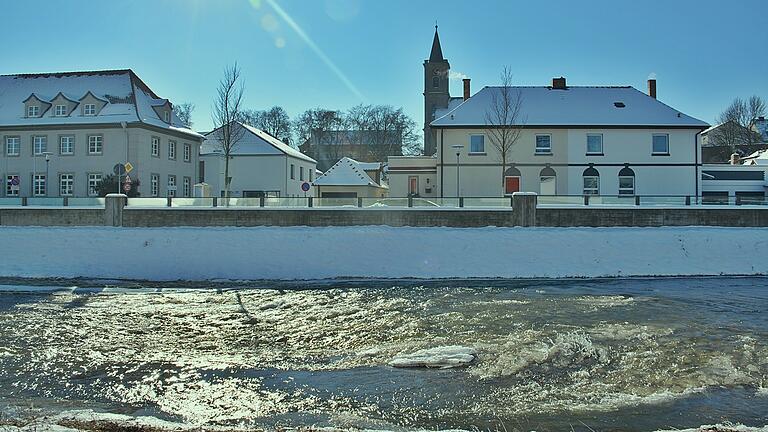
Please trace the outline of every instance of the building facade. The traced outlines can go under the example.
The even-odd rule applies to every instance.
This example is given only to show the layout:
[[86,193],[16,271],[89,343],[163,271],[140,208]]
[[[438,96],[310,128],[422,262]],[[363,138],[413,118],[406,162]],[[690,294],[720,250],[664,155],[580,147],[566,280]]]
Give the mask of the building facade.
[[135,168],[130,174],[141,196],[191,196],[198,163],[198,149],[203,137],[184,126],[174,113],[171,102],[158,96],[131,70],[112,70],[106,71],[15,75],[0,76],[0,137],[2,144],[0,155],[0,171],[3,181],[2,197],[86,197],[98,195],[97,184],[106,176],[112,174],[114,165],[129,163]]
[[[316,161],[265,132],[245,124],[237,124],[243,129],[240,138],[234,146],[229,166],[229,175],[232,179],[230,197],[293,197],[314,196],[314,191],[311,186],[316,174]],[[225,172],[225,161],[217,130],[207,133],[200,150],[200,182],[209,184],[212,195],[224,197],[225,192],[224,176]],[[311,187],[307,192],[301,189],[305,182]]]

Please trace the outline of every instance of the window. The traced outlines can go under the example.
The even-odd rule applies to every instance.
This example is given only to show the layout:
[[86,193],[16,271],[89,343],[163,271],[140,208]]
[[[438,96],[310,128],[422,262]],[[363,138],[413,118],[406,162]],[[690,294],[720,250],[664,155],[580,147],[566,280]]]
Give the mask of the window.
[[96,114],[96,105],[94,104],[85,104],[83,108],[83,114],[86,116],[95,116]]
[[103,148],[103,137],[100,135],[92,135],[88,137],[88,148],[89,154],[102,154]]
[[540,195],[556,195],[556,172],[551,168],[548,167],[541,170],[540,175]]
[[60,136],[60,148],[59,150],[61,155],[72,155],[74,152],[74,146],[75,136]]
[[669,134],[653,134],[652,150],[652,154],[657,155],[669,155]]
[[619,171],[619,195],[635,195],[635,174],[633,170],[629,167],[625,167]]
[[190,162],[191,158],[191,145],[189,144],[184,144],[183,151],[183,160],[186,162]]
[[600,195],[600,182],[599,173],[595,168],[590,167],[585,170],[583,174],[583,195]]
[[20,183],[19,181],[20,179],[18,175],[12,175],[7,175],[5,185],[6,183],[6,196],[11,197],[15,196],[19,196]]
[[434,88],[438,88],[439,86],[439,78],[438,76],[434,76],[432,79],[432,87]]
[[151,174],[151,180],[150,184],[151,188],[151,196],[156,197],[160,196],[159,195],[159,175],[155,174]]
[[98,186],[102,179],[103,175],[100,173],[88,173],[88,196],[99,196]]
[[16,136],[11,137],[6,137],[6,156],[19,156],[20,152],[20,137]]
[[509,167],[504,173],[504,193],[508,195],[512,194],[516,192],[520,191],[521,177],[521,173],[518,168],[513,167]]
[[174,141],[169,141],[168,146],[168,159],[175,160],[176,156],[176,142]]
[[170,112],[168,111],[164,111],[164,120],[166,123],[170,123]]
[[47,136],[33,136],[33,151],[34,155],[40,155],[47,152]]
[[38,117],[39,115],[39,106],[33,105],[27,107],[27,117]]
[[535,140],[536,138],[535,145],[536,145],[535,150],[536,154],[552,154],[551,143],[551,135],[536,135]]
[[54,116],[61,117],[66,116],[67,114],[67,109],[66,105],[56,105],[54,111]]
[[198,174],[198,183],[203,183],[205,180],[205,161],[199,161]]
[[314,169],[310,167],[309,170],[309,182],[312,182],[313,180],[313,173]]
[[73,195],[74,175],[72,174],[60,174],[59,178],[60,182],[60,196],[69,196]]
[[300,177],[300,181],[304,181],[304,167],[302,166],[300,166]]
[[172,197],[176,196],[176,176],[174,175],[169,175],[168,178],[167,186],[168,196]]
[[46,176],[43,174],[35,174],[33,177],[33,196],[44,196],[46,193]]
[[485,153],[484,139],[484,135],[470,135],[470,149],[469,153]]
[[160,138],[158,137],[153,136],[152,138],[151,136],[151,155],[154,157],[159,157]]
[[290,167],[290,177],[291,179],[295,179],[295,168],[294,164],[291,164]]
[[191,178],[189,177],[184,177],[183,180],[183,196],[186,197],[190,197],[191,195]]
[[586,155],[603,155],[603,134],[587,134],[587,142]]

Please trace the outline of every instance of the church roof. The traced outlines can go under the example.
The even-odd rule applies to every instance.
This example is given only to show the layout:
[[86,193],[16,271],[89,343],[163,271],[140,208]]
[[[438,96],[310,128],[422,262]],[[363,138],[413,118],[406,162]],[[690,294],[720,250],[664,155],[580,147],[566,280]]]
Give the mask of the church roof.
[[444,60],[438,33],[436,25],[435,33],[431,50],[429,61],[442,61]]
[[[543,87],[512,87],[513,91],[520,93],[521,101],[520,115],[515,123],[530,126],[608,126],[657,127],[661,126],[703,128],[710,127],[707,123],[689,116],[631,87],[584,87],[570,86],[565,90]],[[494,95],[501,91],[501,87],[486,87],[451,111],[431,122],[431,127],[484,127],[486,123],[486,113],[493,101]]]

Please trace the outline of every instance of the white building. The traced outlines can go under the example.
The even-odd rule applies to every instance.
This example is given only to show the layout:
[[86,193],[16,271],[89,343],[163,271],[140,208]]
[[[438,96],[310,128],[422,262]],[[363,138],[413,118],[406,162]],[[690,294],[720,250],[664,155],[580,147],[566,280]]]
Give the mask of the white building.
[[0,76],[0,174],[4,180],[0,196],[11,197],[18,196],[83,197],[97,195],[96,186],[105,175],[112,174],[114,164],[130,162],[135,169],[129,174],[140,181],[139,191],[142,196],[191,196],[193,181],[196,176],[199,145],[203,137],[182,124],[174,113],[171,101],[158,97],[132,70],[110,70],[104,71],[13,75]]
[[551,86],[527,87],[512,87],[513,96],[519,94],[522,100],[521,111],[515,125],[523,127],[519,139],[512,147],[503,174],[500,153],[491,142],[486,116],[495,95],[499,95],[501,87],[486,87],[471,97],[467,88],[464,101],[452,109],[437,112],[439,116],[429,126],[435,135],[436,153],[434,158],[391,158],[389,170],[392,197],[414,194],[430,197],[453,197],[457,196],[496,197],[519,191],[536,192],[543,195],[700,195],[701,149],[696,135],[709,126],[655,99],[655,80],[649,80],[649,96],[629,86],[581,87],[567,86],[564,78],[555,78]]
[[359,162],[348,157],[343,157],[313,182],[319,198],[382,198],[388,196],[388,186],[382,181],[383,173],[382,164],[377,162],[369,163]]
[[[316,161],[265,132],[245,124],[239,124],[244,130],[233,150],[229,166],[229,175],[232,179],[230,187],[230,197],[292,197],[315,196],[311,186],[315,178]],[[212,193],[217,196],[224,196],[225,161],[218,135],[218,129],[207,134],[200,150],[200,181],[208,184]],[[305,182],[311,187],[307,192],[301,189]]]

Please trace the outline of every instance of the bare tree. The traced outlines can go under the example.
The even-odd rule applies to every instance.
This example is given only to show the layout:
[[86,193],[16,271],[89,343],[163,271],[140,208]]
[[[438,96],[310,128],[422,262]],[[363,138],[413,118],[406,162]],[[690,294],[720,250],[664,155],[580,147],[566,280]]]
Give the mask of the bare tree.
[[232,179],[229,174],[229,164],[233,153],[237,148],[239,142],[243,136],[245,130],[240,124],[243,118],[242,101],[244,90],[244,84],[240,78],[241,72],[236,62],[230,67],[226,67],[224,71],[224,77],[220,80],[212,111],[212,117],[214,128],[214,136],[217,141],[218,148],[225,159],[225,171],[224,175],[225,193],[225,198],[230,198],[230,187]]
[[766,109],[766,103],[757,95],[751,97],[746,101],[738,97],[718,116],[717,122],[721,125],[713,131],[713,137],[714,145],[727,146],[734,150],[736,145],[745,144],[753,144],[761,140],[761,136],[753,129],[758,118],[765,115]]
[[298,142],[302,143],[299,149],[319,161],[323,159],[338,160],[343,152],[343,148],[345,141],[341,135],[345,133],[345,121],[341,112],[320,108],[307,110],[297,117],[293,124],[293,128]]
[[176,115],[186,127],[191,128],[193,124],[191,119],[192,113],[195,109],[195,105],[188,102],[173,106],[173,111]]
[[501,175],[502,191],[504,191],[504,179],[507,166],[509,162],[512,147],[520,138],[525,119],[521,118],[522,98],[520,90],[512,87],[512,74],[509,67],[504,67],[501,73],[501,86],[496,90],[492,92],[491,102],[485,114],[486,132],[491,146],[495,151],[501,164]]
[[291,121],[286,111],[281,106],[275,106],[270,109],[264,111],[250,110],[246,110],[244,114],[244,123],[264,131],[276,138],[290,145],[293,140],[291,139],[292,129]]
[[386,105],[358,105],[350,110],[347,115],[347,124],[359,135],[358,140],[364,147],[365,157],[371,161],[386,162],[388,157],[402,155],[404,146],[412,147],[414,142],[418,140],[415,121],[406,115],[401,108],[396,108]]

